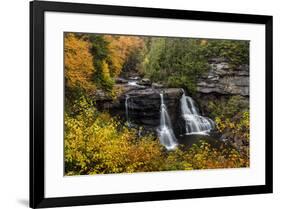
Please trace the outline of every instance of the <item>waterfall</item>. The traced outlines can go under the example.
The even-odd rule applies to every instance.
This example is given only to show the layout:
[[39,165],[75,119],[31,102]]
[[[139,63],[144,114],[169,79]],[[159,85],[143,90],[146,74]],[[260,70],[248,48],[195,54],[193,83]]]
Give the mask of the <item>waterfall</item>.
[[204,117],[200,115],[196,106],[195,105],[194,100],[190,97],[185,95],[184,91],[180,101],[181,103],[181,108],[182,116],[185,121],[186,127],[186,134],[208,134],[208,132],[215,128],[215,124],[210,118]]
[[130,99],[129,95],[126,95],[125,103],[125,107],[126,119],[129,127],[130,127],[129,112],[129,97]]
[[160,125],[159,136],[161,144],[165,146],[167,149],[168,150],[172,150],[176,148],[177,144],[177,140],[174,134],[171,123],[170,119],[166,106],[164,102],[164,98],[163,93],[160,93],[161,102],[160,111]]

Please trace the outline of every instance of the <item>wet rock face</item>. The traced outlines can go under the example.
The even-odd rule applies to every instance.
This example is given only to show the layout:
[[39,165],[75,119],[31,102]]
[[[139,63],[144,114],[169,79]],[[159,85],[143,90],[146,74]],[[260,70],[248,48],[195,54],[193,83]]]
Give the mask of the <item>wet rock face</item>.
[[224,59],[218,58],[214,58],[209,61],[210,65],[210,70],[200,78],[197,84],[197,89],[199,93],[208,94],[213,94],[211,93],[226,95],[234,95],[249,96],[249,65],[242,65],[233,69]]
[[172,122],[176,122],[179,115],[179,102],[182,94],[182,90],[178,88],[165,88],[161,89],[148,88],[144,89],[134,90],[128,92],[120,98],[120,107],[124,109],[127,96],[127,101],[128,115],[131,121],[138,123],[138,125],[150,126],[155,127],[159,126],[160,122],[160,107],[161,103],[160,92],[164,92],[164,101],[169,113]]
[[137,86],[133,86],[123,85],[123,93],[115,100],[108,101],[102,100],[97,100],[96,103],[101,110],[105,110],[109,111],[113,115],[117,115],[122,117],[120,118],[126,119],[126,102],[127,100],[128,115],[130,122],[143,126],[150,128],[155,128],[159,126],[160,122],[160,107],[161,103],[160,92],[163,92],[164,96],[164,102],[168,110],[171,120],[172,124],[175,124],[180,116],[180,99],[183,93],[182,89],[178,88],[160,88]]
[[166,106],[170,116],[171,122],[175,124],[180,116],[180,99],[183,93],[182,89],[178,88],[164,88],[162,84],[156,83],[152,83],[149,79],[145,78],[141,78],[137,75],[125,78],[116,78],[116,82],[115,87],[121,90],[121,92],[115,100],[107,96],[105,92],[101,91],[98,91],[93,99],[98,109],[102,111],[108,111],[111,115],[120,117],[121,120],[127,120],[129,117],[129,122],[138,125],[143,126],[149,129],[154,129],[158,127],[160,123],[160,108],[161,102],[160,93],[162,92],[164,96],[164,102]]

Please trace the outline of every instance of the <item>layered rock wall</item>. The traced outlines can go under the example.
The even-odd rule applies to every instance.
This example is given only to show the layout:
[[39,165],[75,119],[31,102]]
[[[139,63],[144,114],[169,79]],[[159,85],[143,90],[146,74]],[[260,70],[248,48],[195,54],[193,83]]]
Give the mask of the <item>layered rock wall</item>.
[[237,67],[232,67],[226,60],[219,58],[214,58],[209,60],[210,66],[210,70],[199,78],[197,85],[197,89],[198,93],[207,94],[234,95],[249,96],[249,65],[241,65]]

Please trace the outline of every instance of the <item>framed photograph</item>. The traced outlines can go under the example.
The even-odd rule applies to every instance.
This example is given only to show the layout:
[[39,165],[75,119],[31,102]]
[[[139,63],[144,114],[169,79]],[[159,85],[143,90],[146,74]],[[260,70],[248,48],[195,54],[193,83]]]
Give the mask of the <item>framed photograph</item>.
[[272,132],[272,16],[147,8],[35,1],[30,3],[30,207],[35,208],[175,199],[269,193],[273,191]]

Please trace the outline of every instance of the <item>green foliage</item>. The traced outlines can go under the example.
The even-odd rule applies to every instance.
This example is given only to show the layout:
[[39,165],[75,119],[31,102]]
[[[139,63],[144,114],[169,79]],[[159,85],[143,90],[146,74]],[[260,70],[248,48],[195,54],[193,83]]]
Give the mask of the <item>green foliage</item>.
[[212,118],[218,117],[223,118],[232,118],[234,117],[241,112],[246,111],[248,110],[249,106],[249,104],[248,99],[245,98],[239,95],[234,95],[236,96],[232,96],[225,100],[221,99],[214,99],[209,101],[208,104],[204,108]]
[[228,137],[233,138],[240,138],[245,140],[245,141],[249,142],[250,135],[249,130],[250,126],[249,115],[249,111],[246,111],[242,113],[240,117],[238,117],[234,120],[230,120],[229,118],[223,119],[219,118],[221,117],[216,117],[216,119],[215,119],[218,130],[222,133],[223,133],[227,131],[229,135]]
[[112,77],[112,73],[108,65],[108,60],[110,60],[109,52],[109,45],[110,43],[105,39],[103,35],[92,35],[92,34],[88,36],[89,41],[91,44],[91,53],[94,55],[95,59],[93,59],[93,66],[95,67],[96,71],[96,72],[93,77],[94,82],[99,86],[97,87],[101,87],[108,91],[111,91],[113,87],[114,83],[114,81]]
[[249,139],[249,106],[248,99],[244,98],[241,96],[233,96],[226,100],[214,100],[208,102],[208,110],[210,115],[215,119],[218,130],[222,133],[227,132],[230,136],[228,137],[232,138],[237,137],[235,138],[245,139],[247,142]]
[[164,78],[161,73],[161,65],[160,67],[161,61],[161,57],[163,53],[164,50],[165,40],[161,38],[153,38],[151,42],[150,48],[149,52],[144,61],[145,65],[145,75],[149,77],[153,80],[160,79],[158,80],[163,80]]
[[[232,96],[228,100],[222,101],[224,100],[210,101],[208,106],[210,114],[215,120],[218,131],[222,134],[234,144],[244,155],[249,156],[249,150],[250,128],[250,123],[249,106],[248,99],[244,98],[240,96]],[[237,142],[241,143],[238,146]]]
[[242,64],[249,64],[249,41],[228,40],[209,40],[204,42],[203,41],[204,52],[205,56],[209,58],[217,57],[221,57],[226,59],[229,63],[231,66],[236,67]]
[[221,40],[186,39],[178,38],[151,38],[151,40],[146,42],[149,50],[143,61],[144,68],[143,71],[145,76],[157,82],[161,81],[168,86],[173,87],[181,87],[187,89],[190,93],[194,93],[196,89],[197,78],[209,69],[208,60],[210,58],[218,57],[225,58],[233,68],[243,64],[249,64],[249,41]]
[[154,81],[160,81],[168,86],[173,87],[179,87],[186,88],[191,94],[196,90],[196,82],[199,75],[200,75],[208,69],[207,60],[202,54],[203,47],[200,45],[200,41],[196,39],[165,38],[152,38],[150,43],[150,49],[144,61],[145,65],[145,76],[149,77]]

